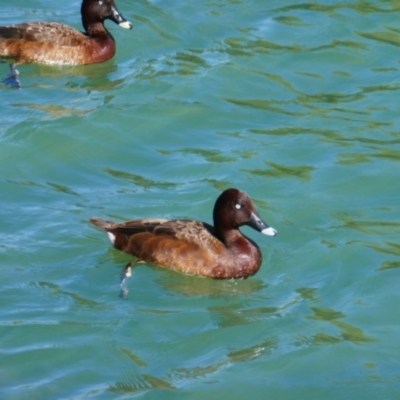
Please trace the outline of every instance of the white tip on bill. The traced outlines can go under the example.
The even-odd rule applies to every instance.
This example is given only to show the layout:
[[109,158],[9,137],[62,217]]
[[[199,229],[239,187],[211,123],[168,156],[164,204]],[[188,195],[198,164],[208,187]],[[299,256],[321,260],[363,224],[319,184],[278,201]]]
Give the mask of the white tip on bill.
[[109,232],[107,232],[107,235],[110,241],[114,246],[115,243],[115,239],[116,239],[115,235]]
[[274,228],[270,227],[267,228],[262,230],[261,233],[266,235],[269,236],[276,236],[278,232]]
[[125,29],[132,29],[133,25],[128,21],[124,21],[124,22],[119,23],[119,26]]

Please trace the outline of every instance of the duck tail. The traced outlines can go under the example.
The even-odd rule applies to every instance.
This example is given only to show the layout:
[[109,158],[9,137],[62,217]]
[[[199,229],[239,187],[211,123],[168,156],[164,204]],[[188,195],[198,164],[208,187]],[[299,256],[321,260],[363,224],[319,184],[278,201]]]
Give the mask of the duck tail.
[[[117,234],[116,233],[111,231],[114,225],[115,224],[109,221],[105,220],[104,220],[98,217],[92,217],[94,218],[90,218],[90,222],[96,226],[97,227],[105,231],[106,231],[108,238],[113,245],[117,248],[120,249],[121,244],[116,242],[117,238]],[[122,244],[126,244],[127,240],[124,235],[118,234],[120,235],[118,235]]]
[[113,223],[111,222],[98,217],[92,217],[91,219],[90,217],[90,222],[96,226],[97,227],[105,231],[106,231],[112,227]]

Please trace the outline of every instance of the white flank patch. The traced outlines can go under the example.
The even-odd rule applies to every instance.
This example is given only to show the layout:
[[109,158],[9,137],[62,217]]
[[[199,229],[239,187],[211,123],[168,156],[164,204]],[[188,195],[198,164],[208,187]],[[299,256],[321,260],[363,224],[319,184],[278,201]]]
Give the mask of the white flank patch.
[[115,239],[116,239],[115,235],[109,232],[107,232],[107,235],[110,241],[114,246],[115,243]]
[[261,233],[269,236],[276,236],[278,232],[273,228],[272,227],[268,227],[268,228],[262,230]]

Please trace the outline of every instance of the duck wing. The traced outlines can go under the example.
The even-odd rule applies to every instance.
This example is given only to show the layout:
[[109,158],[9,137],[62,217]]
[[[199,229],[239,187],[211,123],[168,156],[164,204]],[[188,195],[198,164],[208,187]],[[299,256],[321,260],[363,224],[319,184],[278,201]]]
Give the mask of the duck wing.
[[23,40],[31,42],[40,42],[55,43],[61,46],[71,46],[78,45],[86,35],[83,33],[67,25],[53,22],[34,22],[30,23],[23,23],[4,27],[0,27],[0,39]]
[[100,218],[91,218],[90,221],[99,228],[114,234],[120,233],[128,237],[139,234],[146,233],[150,234],[153,238],[160,237],[173,239],[190,244],[196,245],[202,248],[208,248],[221,245],[221,242],[214,236],[214,228],[210,225],[201,221],[174,219],[176,220],[160,219],[145,219],[135,220],[118,223],[103,220]]

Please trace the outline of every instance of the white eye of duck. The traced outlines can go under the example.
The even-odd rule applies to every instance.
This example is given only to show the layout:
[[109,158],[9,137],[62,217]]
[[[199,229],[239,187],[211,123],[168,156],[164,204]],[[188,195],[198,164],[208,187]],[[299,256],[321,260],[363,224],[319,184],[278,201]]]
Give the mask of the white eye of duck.
[[239,204],[237,204],[236,203],[235,208],[239,210],[240,208],[241,210],[241,205]]

